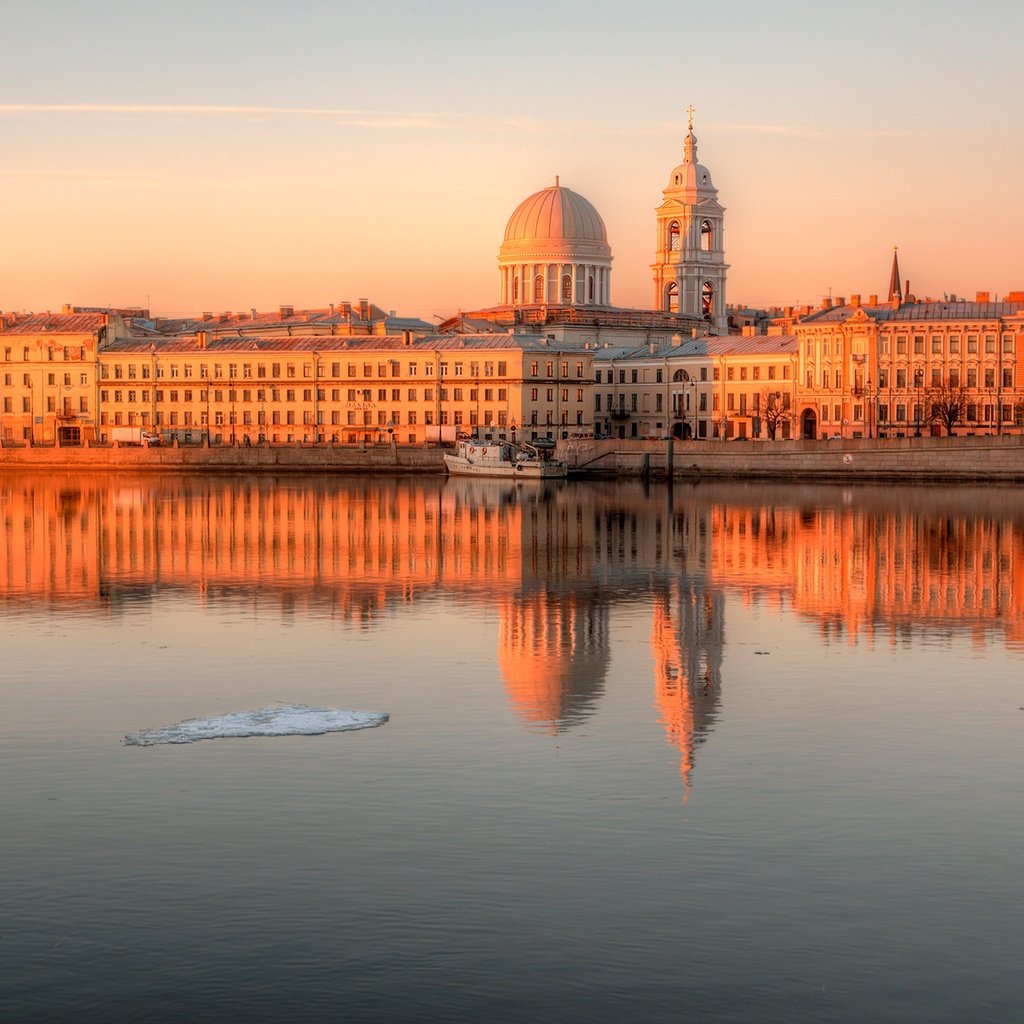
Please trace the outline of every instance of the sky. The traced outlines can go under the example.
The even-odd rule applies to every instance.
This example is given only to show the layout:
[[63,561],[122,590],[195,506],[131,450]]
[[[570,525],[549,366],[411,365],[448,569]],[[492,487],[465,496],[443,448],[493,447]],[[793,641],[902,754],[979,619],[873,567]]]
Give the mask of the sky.
[[89,0],[0,0],[6,47],[0,73],[0,310],[40,310],[76,305],[146,306],[158,315],[326,305],[365,298],[405,315],[429,318],[498,303],[497,255],[507,220],[522,199],[559,180],[594,203],[605,222],[613,254],[612,303],[650,309],[656,207],[683,150],[687,107],[692,105],[700,161],[709,169],[724,207],[728,303],[760,306],[814,304],[827,295],[886,293],[894,245],[904,277],[918,296],[1024,290],[1021,99],[1024,95],[1024,6],[1014,0],[845,2],[618,0],[423,0]]

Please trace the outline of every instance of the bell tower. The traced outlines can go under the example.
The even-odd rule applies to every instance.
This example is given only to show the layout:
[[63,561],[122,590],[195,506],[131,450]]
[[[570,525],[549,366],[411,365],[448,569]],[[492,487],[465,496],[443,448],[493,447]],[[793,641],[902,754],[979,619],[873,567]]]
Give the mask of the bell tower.
[[724,212],[707,168],[697,162],[697,138],[693,131],[693,106],[688,109],[688,131],[684,141],[684,160],[671,173],[662,204],[657,208],[657,239],[655,261],[651,266],[654,282],[654,304],[656,309],[703,321],[712,334],[728,334],[726,307],[726,278],[728,267],[724,260]]

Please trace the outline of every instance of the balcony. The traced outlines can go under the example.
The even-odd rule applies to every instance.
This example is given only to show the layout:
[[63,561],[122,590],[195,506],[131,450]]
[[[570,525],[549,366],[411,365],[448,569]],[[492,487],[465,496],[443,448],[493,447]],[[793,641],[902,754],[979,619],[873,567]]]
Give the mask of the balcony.
[[631,415],[631,411],[623,407],[620,407],[609,410],[608,415],[611,420],[628,420]]

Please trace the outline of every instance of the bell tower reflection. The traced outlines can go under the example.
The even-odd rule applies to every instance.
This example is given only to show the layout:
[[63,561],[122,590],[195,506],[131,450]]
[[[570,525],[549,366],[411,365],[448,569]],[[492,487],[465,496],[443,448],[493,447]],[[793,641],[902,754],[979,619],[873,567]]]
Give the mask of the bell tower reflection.
[[668,739],[681,752],[680,768],[684,789],[684,803],[688,800],[692,788],[695,748],[707,735],[714,723],[720,702],[722,661],[724,645],[724,598],[721,592],[710,589],[700,580],[682,580],[656,596],[653,609],[651,642],[654,659],[655,704]]

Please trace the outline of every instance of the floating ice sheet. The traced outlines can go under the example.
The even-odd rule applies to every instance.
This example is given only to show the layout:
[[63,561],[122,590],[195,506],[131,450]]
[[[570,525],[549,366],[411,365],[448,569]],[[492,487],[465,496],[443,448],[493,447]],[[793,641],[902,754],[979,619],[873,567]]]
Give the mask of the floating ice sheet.
[[200,719],[187,720],[167,727],[144,730],[124,737],[125,745],[183,744],[205,739],[265,736],[314,735],[376,727],[387,721],[389,717],[387,713],[331,709],[299,705],[293,705],[232,713]]

